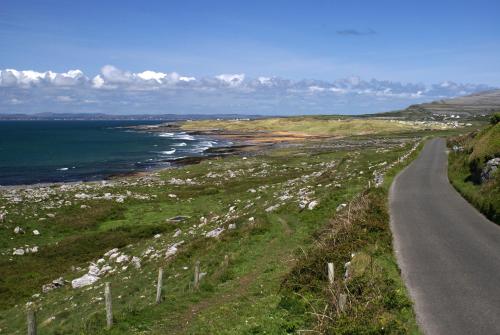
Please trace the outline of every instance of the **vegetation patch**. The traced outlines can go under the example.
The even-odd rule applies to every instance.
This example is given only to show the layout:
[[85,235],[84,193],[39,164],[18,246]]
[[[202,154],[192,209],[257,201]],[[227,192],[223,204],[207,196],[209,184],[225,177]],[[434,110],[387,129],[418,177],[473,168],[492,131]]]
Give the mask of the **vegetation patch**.
[[[297,264],[283,282],[282,287],[283,297],[279,305],[293,314],[308,314],[310,327],[302,333],[342,334],[418,334],[411,303],[402,282],[397,264],[392,252],[392,246],[387,207],[387,192],[382,188],[372,189],[365,191],[354,199],[344,211],[329,222],[327,226],[319,232],[314,247],[300,255]],[[335,271],[333,284],[327,276],[327,263],[333,263]]]
[[491,125],[478,132],[454,137],[448,139],[447,143],[450,150],[448,175],[451,183],[466,199],[487,217],[494,222],[500,224],[500,174],[498,171],[496,160],[500,155],[500,123],[496,122],[497,117],[493,116],[491,120]]

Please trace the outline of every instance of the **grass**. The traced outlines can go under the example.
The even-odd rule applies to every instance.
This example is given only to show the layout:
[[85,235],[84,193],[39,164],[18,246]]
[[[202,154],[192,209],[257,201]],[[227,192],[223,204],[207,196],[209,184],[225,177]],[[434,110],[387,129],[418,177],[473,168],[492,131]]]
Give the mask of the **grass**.
[[[491,180],[485,182],[481,180],[481,172],[485,165],[486,161],[495,157],[500,157],[500,122],[499,123],[486,127],[477,133],[472,133],[465,135],[453,137],[448,140],[448,146],[452,149],[449,155],[448,176],[451,183],[467,200],[488,218],[492,221],[500,225],[500,173],[497,172]],[[460,149],[453,151],[453,147]]]
[[[389,217],[387,205],[387,193],[392,180],[402,167],[416,157],[423,145],[421,144],[407,161],[387,171],[383,187],[366,189],[349,203],[347,210],[338,215],[319,231],[312,247],[299,255],[299,260],[284,280],[282,288],[282,306],[296,315],[309,314],[308,327],[303,333],[338,334],[420,334],[411,303],[408,297],[392,248],[392,237],[389,226]],[[332,285],[327,279],[326,263],[333,262],[335,270],[335,280]],[[340,294],[345,294],[347,298],[345,308],[340,305]]]
[[[260,333],[277,334],[294,333],[317,326],[317,318],[310,313],[312,308],[324,308],[323,302],[329,298],[325,278],[325,255],[330,255],[336,264],[338,279],[351,252],[357,252],[355,276],[346,285],[350,293],[348,310],[325,329],[347,333],[357,332],[394,333],[404,330],[415,331],[414,318],[391,251],[384,190],[363,191],[372,176],[373,166],[395,161],[413,145],[414,140],[354,140],[347,148],[336,147],[337,142],[324,141],[278,148],[244,159],[238,156],[208,160],[196,165],[163,171],[151,178],[112,182],[108,185],[84,184],[68,191],[55,186],[43,200],[23,192],[17,195],[30,201],[13,202],[4,193],[0,199],[0,208],[8,213],[0,235],[0,333],[23,333],[25,326],[24,303],[31,301],[38,305],[39,334],[253,334]],[[116,247],[128,255],[142,257],[142,268],[123,267],[110,262],[117,272],[84,289],[72,289],[69,285],[39,296],[41,285],[61,276],[68,280],[81,276],[90,262],[99,259],[108,250]],[[346,218],[335,210],[340,203],[352,201],[351,216],[345,230],[339,231],[338,249],[329,245],[326,254],[313,247],[323,234]],[[103,281],[111,281],[114,302],[115,326],[111,331],[104,330]],[[77,193],[122,195],[128,192],[148,198],[128,196],[123,203],[111,199],[77,200]],[[159,265],[165,269],[164,300],[159,306],[154,303],[156,277]],[[201,264],[201,271],[207,273],[198,292],[192,288],[193,264],[198,259]],[[40,247],[39,253],[12,257],[12,248],[35,244]],[[302,209],[297,204],[302,193],[320,204],[312,210]],[[180,240],[184,241],[175,257],[167,259],[163,256],[167,248]],[[223,226],[227,230],[217,239],[204,237],[204,232]],[[161,257],[153,258],[142,256],[148,248],[154,248]],[[174,223],[165,220],[178,215],[187,216],[185,221]],[[13,234],[16,226],[22,227],[27,234]],[[229,267],[222,264],[225,254],[229,256]],[[171,183],[172,178],[193,183]],[[40,230],[41,236],[30,234],[33,229]],[[278,208],[272,212],[265,209],[278,204]],[[182,231],[181,236],[173,237],[178,228]],[[228,230],[228,224],[236,224],[236,229]],[[295,292],[312,301],[307,303]],[[371,265],[367,272],[366,259]]]
[[487,127],[477,134],[469,145],[469,147],[472,151],[470,154],[469,159],[471,161],[476,159],[485,160],[493,158],[500,154],[500,123],[496,123],[498,124]]
[[428,129],[443,129],[443,126],[400,121],[396,121],[373,119],[343,118],[338,117],[316,116],[310,116],[306,117],[271,118],[254,120],[206,120],[185,122],[181,127],[185,130],[211,130],[216,129],[229,131],[248,132],[282,132],[308,135],[327,136],[354,136],[376,134],[389,134]]

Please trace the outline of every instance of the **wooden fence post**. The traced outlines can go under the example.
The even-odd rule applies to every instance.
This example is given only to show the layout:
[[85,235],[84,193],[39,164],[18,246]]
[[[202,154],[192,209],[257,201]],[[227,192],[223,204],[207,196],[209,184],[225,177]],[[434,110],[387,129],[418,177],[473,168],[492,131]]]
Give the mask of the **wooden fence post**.
[[36,313],[34,309],[34,307],[30,306],[27,309],[27,331],[28,335],[36,335],[37,333],[36,317]]
[[344,312],[346,305],[347,299],[347,295],[345,294],[340,294],[339,297],[339,306],[340,312]]
[[200,261],[196,261],[195,265],[194,280],[194,289],[197,290],[198,290],[199,286],[200,276]]
[[159,269],[157,285],[156,298],[156,303],[159,304],[161,303],[162,288],[163,274],[163,269],[160,267]]
[[109,329],[112,327],[113,323],[112,303],[112,298],[111,291],[110,282],[106,282],[105,285],[105,298],[106,314],[107,328]]
[[328,275],[329,283],[332,285],[334,282],[334,264],[332,263],[328,263],[327,266],[328,271]]

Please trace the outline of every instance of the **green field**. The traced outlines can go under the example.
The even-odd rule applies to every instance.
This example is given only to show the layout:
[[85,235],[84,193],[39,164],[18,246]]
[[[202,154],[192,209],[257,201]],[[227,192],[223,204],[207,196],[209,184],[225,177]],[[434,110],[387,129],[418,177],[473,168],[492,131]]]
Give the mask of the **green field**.
[[[333,333],[418,333],[413,312],[392,251],[387,209],[387,189],[391,179],[417,152],[406,158],[426,133],[419,130],[411,136],[364,138],[340,140],[328,139],[284,145],[256,153],[209,159],[195,165],[165,170],[140,177],[121,178],[104,183],[82,183],[42,187],[2,189],[0,195],[0,211],[6,214],[1,226],[0,245],[0,333],[25,333],[25,305],[28,301],[36,307],[40,334],[283,334],[316,332]],[[111,282],[115,325],[106,331],[103,295],[104,282]],[[101,272],[96,283],[80,288],[71,288],[71,281],[86,274],[93,263]],[[163,302],[155,304],[156,282],[159,266],[164,269]],[[62,276],[67,281],[63,287],[42,294],[42,286]],[[200,261],[202,276],[200,289],[193,288],[194,263]],[[335,264],[335,282],[331,286],[327,280],[326,262]],[[380,188],[373,188],[375,175],[386,176]],[[342,311],[337,300],[340,294],[346,294],[346,303]],[[118,248],[119,257],[104,254],[114,248]],[[344,281],[345,263],[350,261],[352,265]],[[13,255],[20,248],[29,251],[23,255]],[[133,266],[132,257],[140,261],[140,267]],[[28,252],[35,246],[38,252]],[[221,231],[218,237],[209,236]]]
[[451,129],[448,125],[442,123],[405,121],[370,119],[362,119],[346,117],[316,116],[304,117],[272,118],[252,120],[211,120],[193,121],[187,122],[182,125],[182,129],[187,130],[209,130],[216,129],[229,131],[250,132],[284,132],[309,135],[326,136],[353,136],[379,134],[391,134],[423,130],[434,130]]

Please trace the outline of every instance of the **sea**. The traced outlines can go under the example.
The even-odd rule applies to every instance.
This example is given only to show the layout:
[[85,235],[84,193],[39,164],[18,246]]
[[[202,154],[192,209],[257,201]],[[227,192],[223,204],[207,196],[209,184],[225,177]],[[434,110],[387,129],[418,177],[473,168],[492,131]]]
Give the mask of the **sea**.
[[231,145],[229,143],[202,136],[191,135],[184,132],[149,132],[133,130],[125,127],[140,125],[149,125],[161,123],[153,121],[0,121],[0,185],[22,185],[42,183],[101,180],[114,176],[169,167],[175,165],[175,160],[186,157],[211,155],[206,151],[210,148]]

